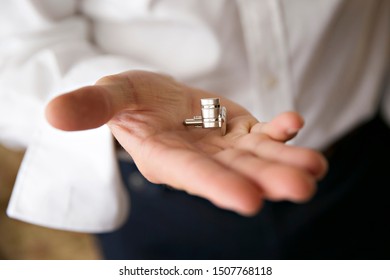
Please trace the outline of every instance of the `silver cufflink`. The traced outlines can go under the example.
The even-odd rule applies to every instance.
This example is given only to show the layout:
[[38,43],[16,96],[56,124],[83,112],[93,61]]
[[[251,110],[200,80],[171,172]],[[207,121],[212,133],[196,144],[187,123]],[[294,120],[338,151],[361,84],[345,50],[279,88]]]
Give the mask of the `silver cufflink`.
[[201,116],[195,116],[191,119],[185,119],[183,123],[187,126],[191,126],[203,128],[221,128],[221,134],[224,135],[226,134],[226,125],[227,111],[225,107],[221,107],[219,98],[207,98],[200,100],[201,106]]

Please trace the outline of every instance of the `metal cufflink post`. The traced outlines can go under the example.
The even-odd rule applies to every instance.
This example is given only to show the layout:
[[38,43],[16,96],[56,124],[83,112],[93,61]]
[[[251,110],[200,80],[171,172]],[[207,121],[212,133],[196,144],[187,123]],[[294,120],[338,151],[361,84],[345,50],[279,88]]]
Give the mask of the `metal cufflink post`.
[[203,128],[221,128],[221,134],[224,135],[226,134],[226,125],[227,111],[225,107],[221,107],[219,98],[207,98],[200,100],[201,106],[201,116],[195,116],[191,119],[185,119],[183,123],[187,126],[193,126]]

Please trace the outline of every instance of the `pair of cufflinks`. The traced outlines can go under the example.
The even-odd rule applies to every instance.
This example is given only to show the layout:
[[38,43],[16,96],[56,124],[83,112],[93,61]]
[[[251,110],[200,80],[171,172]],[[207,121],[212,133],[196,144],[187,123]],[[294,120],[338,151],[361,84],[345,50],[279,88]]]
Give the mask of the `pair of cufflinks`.
[[188,126],[192,126],[202,128],[221,128],[221,134],[224,135],[226,134],[226,124],[227,112],[226,107],[220,106],[220,102],[219,98],[208,98],[200,100],[201,108],[201,116],[194,116],[193,118],[184,120],[184,125]]

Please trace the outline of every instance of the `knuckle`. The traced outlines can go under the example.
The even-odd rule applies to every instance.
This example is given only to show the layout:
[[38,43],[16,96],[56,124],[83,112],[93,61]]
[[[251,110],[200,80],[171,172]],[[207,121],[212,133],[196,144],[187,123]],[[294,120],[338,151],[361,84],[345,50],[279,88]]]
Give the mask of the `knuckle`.
[[117,75],[107,75],[109,76],[105,76],[97,80],[96,85],[106,85],[117,84],[122,79]]

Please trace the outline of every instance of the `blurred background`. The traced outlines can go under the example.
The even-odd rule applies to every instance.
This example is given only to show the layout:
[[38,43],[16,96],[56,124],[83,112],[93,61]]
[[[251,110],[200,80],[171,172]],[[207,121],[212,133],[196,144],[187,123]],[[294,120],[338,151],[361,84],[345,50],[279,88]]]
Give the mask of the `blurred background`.
[[0,145],[0,259],[4,260],[9,259],[14,260],[18,260],[22,259],[27,260],[36,259],[40,260],[53,259],[59,260],[68,259],[102,259],[100,249],[93,235],[54,230],[33,225],[11,219],[6,216],[6,210],[19,167],[24,154],[24,151],[14,151]]

